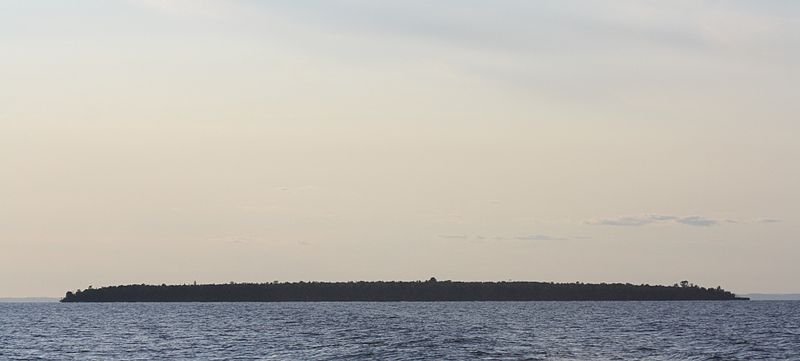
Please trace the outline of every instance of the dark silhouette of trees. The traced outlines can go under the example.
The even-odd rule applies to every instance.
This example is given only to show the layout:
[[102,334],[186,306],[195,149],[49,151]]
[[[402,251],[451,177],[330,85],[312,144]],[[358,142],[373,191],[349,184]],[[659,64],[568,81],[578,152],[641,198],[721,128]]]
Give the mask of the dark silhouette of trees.
[[634,300],[729,300],[742,299],[721,288],[707,288],[691,285],[685,280],[679,286],[637,285],[618,283],[606,284],[535,282],[474,282],[440,281],[432,278],[425,282],[420,281],[404,282],[397,281],[351,282],[238,283],[194,285],[128,285],[97,288],[68,292],[61,302],[261,302],[296,301],[527,301]]

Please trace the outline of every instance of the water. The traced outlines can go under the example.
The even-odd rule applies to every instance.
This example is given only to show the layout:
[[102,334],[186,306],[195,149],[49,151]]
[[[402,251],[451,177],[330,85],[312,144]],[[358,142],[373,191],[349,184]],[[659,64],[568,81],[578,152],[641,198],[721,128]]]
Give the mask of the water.
[[70,359],[91,360],[124,359],[128,360],[177,359],[299,360],[318,359],[459,360],[474,359],[541,360],[754,360],[759,359],[800,360],[800,302],[785,301],[760,302],[454,302],[432,303],[162,303],[123,304],[0,304],[0,359]]

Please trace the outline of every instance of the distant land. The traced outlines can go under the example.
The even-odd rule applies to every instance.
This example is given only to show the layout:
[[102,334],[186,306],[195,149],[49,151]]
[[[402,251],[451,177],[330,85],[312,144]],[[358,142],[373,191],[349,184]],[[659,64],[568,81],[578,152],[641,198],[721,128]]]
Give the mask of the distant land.
[[790,294],[771,294],[755,293],[750,294],[746,294],[741,296],[747,297],[753,300],[800,300],[800,293]]
[[128,285],[86,289],[68,293],[60,302],[274,302],[297,301],[628,301],[655,300],[659,301],[676,300],[747,300],[721,288],[706,288],[691,284],[686,281],[670,286],[613,283],[607,284],[532,282],[478,282],[440,281],[433,278],[427,281],[322,282],[252,283],[242,283],[191,285]]
[[58,298],[40,297],[15,297],[13,298],[0,298],[0,303],[35,303],[54,302],[58,302],[59,300]]

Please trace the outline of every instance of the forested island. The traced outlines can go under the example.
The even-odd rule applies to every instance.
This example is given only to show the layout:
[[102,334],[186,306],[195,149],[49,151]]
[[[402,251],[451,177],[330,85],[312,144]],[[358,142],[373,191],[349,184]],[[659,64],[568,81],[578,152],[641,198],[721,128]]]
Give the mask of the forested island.
[[302,301],[659,301],[682,300],[747,300],[719,287],[707,288],[694,285],[685,281],[671,286],[612,283],[607,284],[535,282],[512,281],[506,282],[478,282],[440,281],[433,278],[427,281],[290,282],[171,285],[127,285],[85,289],[67,293],[61,302],[279,302]]

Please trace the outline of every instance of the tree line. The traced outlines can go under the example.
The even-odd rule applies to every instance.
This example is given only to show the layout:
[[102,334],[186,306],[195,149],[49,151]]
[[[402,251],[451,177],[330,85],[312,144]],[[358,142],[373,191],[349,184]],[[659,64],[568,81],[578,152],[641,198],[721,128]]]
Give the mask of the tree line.
[[290,282],[171,285],[126,285],[97,288],[92,287],[74,292],[67,292],[61,302],[268,302],[291,301],[583,301],[681,300],[730,300],[743,299],[720,287],[706,288],[691,284],[685,281],[672,286],[620,283],[567,283],[510,281],[506,282],[478,282],[440,281],[433,278],[427,281]]

